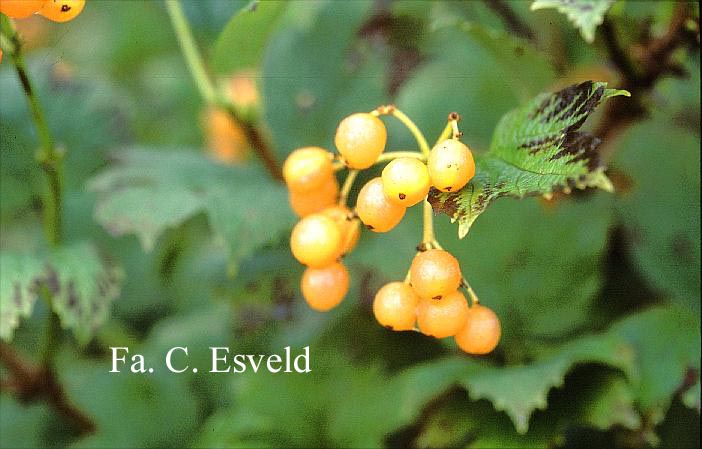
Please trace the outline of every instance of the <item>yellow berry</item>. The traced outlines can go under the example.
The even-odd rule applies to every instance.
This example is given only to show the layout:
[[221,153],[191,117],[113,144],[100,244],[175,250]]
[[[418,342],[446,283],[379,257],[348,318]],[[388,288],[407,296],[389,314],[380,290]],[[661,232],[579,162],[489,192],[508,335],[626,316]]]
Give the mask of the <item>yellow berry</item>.
[[45,3],[45,0],[0,0],[0,12],[11,18],[25,18],[39,11]]
[[356,245],[360,236],[360,232],[359,219],[353,218],[352,213],[347,207],[339,205],[335,205],[326,208],[321,212],[336,222],[341,232],[343,244],[343,254],[348,254]]
[[373,304],[373,310],[376,320],[382,325],[396,331],[402,331],[414,329],[417,316],[416,310],[419,299],[410,286],[402,282],[391,282],[382,287],[376,294]]
[[342,237],[338,225],[330,218],[319,213],[316,213],[302,218],[296,225],[292,231],[290,244],[292,253],[297,260],[303,264],[314,268],[318,268],[330,265],[341,256],[343,247]]
[[446,295],[441,300],[429,299],[421,299],[417,307],[417,321],[420,331],[426,335],[433,336],[437,338],[443,338],[456,335],[465,325],[468,314],[468,307],[465,296],[457,290]]
[[414,290],[421,298],[434,299],[440,299],[444,296],[458,289],[462,276],[458,260],[445,250],[435,249],[431,249],[426,251],[418,253],[413,260],[410,269],[410,282]]
[[339,192],[339,186],[336,178],[332,176],[318,188],[308,192],[300,193],[293,191],[289,191],[289,200],[291,207],[296,215],[300,217],[304,217],[313,213],[320,212],[326,208],[333,205],[337,200]]
[[465,352],[471,354],[480,355],[489,353],[494,350],[500,340],[501,332],[501,327],[499,319],[495,313],[487,307],[475,303],[468,311],[466,322],[464,326],[455,336],[455,340],[458,346]]
[[304,273],[301,280],[301,288],[303,296],[306,301],[311,308],[318,311],[327,311],[335,307],[342,301],[349,289],[349,275],[347,270],[341,263],[337,262],[322,268],[307,268]]
[[390,201],[384,192],[382,178],[376,177],[365,184],[358,194],[356,206],[356,211],[359,217],[367,228],[375,232],[386,232],[390,230],[400,223],[405,214],[406,208]]
[[202,120],[207,142],[207,147],[215,159],[228,164],[237,164],[243,162],[247,157],[249,153],[249,147],[246,135],[240,124],[235,120],[226,112],[218,108],[210,107],[204,112]]
[[283,166],[283,176],[287,185],[289,190],[301,193],[308,192],[316,189],[326,182],[333,176],[332,159],[332,154],[323,149],[318,147],[304,147],[294,150],[288,157]]
[[365,169],[373,165],[384,150],[387,138],[387,133],[384,123],[377,117],[368,113],[355,113],[343,119],[338,126],[335,137],[335,144],[337,148],[349,167],[355,169]]
[[47,0],[39,12],[39,14],[54,22],[66,22],[72,20],[81,13],[85,5],[85,0]]
[[413,158],[402,157],[393,160],[382,170],[382,177],[384,190],[389,200],[394,203],[408,207],[415,205],[424,199],[428,194],[430,187],[430,179],[428,170],[426,165],[417,159]]
[[427,163],[432,185],[444,192],[454,192],[460,190],[472,179],[475,174],[475,163],[471,152],[469,148],[458,140],[448,139],[436,145],[431,151]]

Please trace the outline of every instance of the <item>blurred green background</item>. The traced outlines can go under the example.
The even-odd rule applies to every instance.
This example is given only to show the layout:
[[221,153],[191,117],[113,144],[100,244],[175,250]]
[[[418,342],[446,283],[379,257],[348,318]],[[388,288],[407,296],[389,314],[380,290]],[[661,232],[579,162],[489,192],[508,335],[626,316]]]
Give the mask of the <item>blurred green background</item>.
[[[482,302],[495,310],[503,323],[503,338],[495,354],[478,359],[464,355],[450,342],[437,341],[412,332],[392,333],[376,324],[370,305],[379,286],[404,277],[421,235],[421,211],[413,207],[401,225],[387,235],[364,232],[358,248],[347,258],[353,287],[340,307],[324,315],[307,309],[297,287],[302,270],[289,253],[287,238],[294,220],[284,188],[268,177],[254,155],[231,164],[222,153],[246,148],[217,151],[205,107],[190,76],[161,1],[89,0],[83,14],[70,23],[55,24],[38,17],[17,21],[32,78],[56,139],[65,149],[64,237],[74,271],[88,277],[103,260],[113,271],[117,296],[100,291],[90,298],[109,314],[90,337],[80,341],[64,330],[55,362],[57,376],[68,400],[95,423],[96,431],[85,433],[43,397],[17,394],[7,360],[1,365],[0,446],[5,447],[557,447],[699,447],[700,289],[700,101],[699,3],[616,1],[592,44],[585,41],[564,15],[553,9],[530,11],[528,2],[434,1],[294,1],[281,3],[268,23],[219,39],[231,17],[249,2],[208,0],[182,2],[208,65],[223,87],[236,71],[245,91],[256,95],[239,112],[269,140],[279,162],[297,146],[317,145],[332,149],[336,123],[346,115],[392,102],[412,117],[432,142],[451,111],[460,112],[463,141],[477,152],[486,150],[500,116],[538,94],[590,79],[631,90],[632,99],[616,99],[624,120],[602,107],[586,126],[606,139],[601,150],[617,192],[581,191],[551,199],[499,200],[483,214],[463,241],[445,215],[436,218],[440,242],[456,255]],[[43,175],[33,156],[39,143],[9,55],[0,64],[0,243],[3,254],[40,254],[44,243],[41,221]],[[310,346],[311,374],[211,374],[208,346],[229,346],[232,353],[267,354]],[[628,81],[614,60],[605,33],[613,29],[637,72],[646,74],[646,43],[665,35],[682,7],[691,10],[686,37],[670,55],[671,68],[649,83]],[[158,362],[154,374],[110,374],[110,346],[123,346],[158,361],[174,346],[189,346],[192,373],[173,374]],[[23,318],[8,347],[30,363],[39,362],[47,312],[44,301],[37,301],[30,317]],[[388,119],[389,149],[414,149],[411,134]],[[256,65],[242,68],[238,56],[259,39],[263,50],[248,57]],[[83,278],[75,286],[92,291]]]

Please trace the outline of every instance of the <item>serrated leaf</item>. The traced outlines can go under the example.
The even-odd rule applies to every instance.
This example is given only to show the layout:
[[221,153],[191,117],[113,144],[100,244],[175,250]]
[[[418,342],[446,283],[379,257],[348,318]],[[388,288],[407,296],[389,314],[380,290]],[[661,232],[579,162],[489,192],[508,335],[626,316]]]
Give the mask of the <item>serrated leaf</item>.
[[213,67],[218,73],[229,74],[240,69],[258,67],[262,58],[267,43],[286,7],[286,2],[281,0],[268,1],[260,1],[254,0],[248,6],[241,9],[232,17],[216,41],[213,52],[212,61]]
[[195,214],[205,213],[213,230],[228,246],[233,265],[263,244],[274,241],[292,225],[293,217],[288,207],[285,189],[280,185],[262,182],[266,175],[255,169],[220,165],[197,154],[178,152],[148,151],[132,149],[120,153],[116,158],[116,165],[92,179],[88,187],[98,194],[94,218],[113,235],[137,234],[145,250],[151,250],[159,236],[168,228],[177,226]]
[[611,335],[603,334],[578,339],[554,350],[553,354],[542,358],[530,364],[521,366],[493,367],[472,364],[460,381],[473,400],[486,399],[493,403],[496,410],[504,411],[512,420],[518,432],[525,433],[528,429],[530,415],[537,409],[546,409],[548,393],[551,389],[562,385],[566,374],[577,364],[590,363],[599,363],[608,364],[629,373],[633,370],[634,354],[631,347]]
[[459,223],[459,237],[463,238],[479,215],[497,198],[507,196],[522,198],[528,195],[547,195],[557,190],[567,190],[571,188],[599,187],[605,190],[612,190],[612,186],[599,163],[596,150],[599,144],[599,139],[578,130],[603,99],[619,95],[630,95],[626,91],[606,89],[606,83],[587,81],[550,94],[541,94],[524,106],[513,110],[505,115],[497,125],[490,148],[485,154],[475,154],[476,166],[476,175],[461,191],[444,193],[433,188],[428,195],[435,213],[443,212]]
[[53,309],[60,318],[62,327],[72,329],[80,342],[86,343],[96,330],[108,317],[110,305],[119,295],[123,274],[121,269],[104,262],[93,245],[84,242],[68,246],[61,247],[52,253],[47,268],[46,281],[53,297],[52,304]]
[[38,294],[38,286],[42,281],[44,274],[44,267],[40,259],[30,254],[19,254],[4,252],[0,252],[0,291],[0,338],[7,341],[11,341],[13,332],[18,326],[21,318],[30,316]]
[[0,254],[3,269],[0,275],[0,302],[2,309],[0,316],[0,337],[9,342],[21,316],[29,316],[34,303],[43,291],[52,298],[52,308],[60,318],[62,327],[73,330],[80,343],[87,342],[99,325],[103,323],[107,317],[110,304],[118,296],[122,279],[122,269],[105,263],[91,244],[83,242],[60,247],[45,253],[29,253],[17,254],[4,252]]
[[602,24],[604,17],[606,13],[614,2],[614,0],[536,0],[531,4],[531,9],[535,10],[549,8],[556,8],[561,14],[566,14],[568,18],[580,31],[582,36],[587,42],[592,43],[595,37],[595,31],[598,25]]

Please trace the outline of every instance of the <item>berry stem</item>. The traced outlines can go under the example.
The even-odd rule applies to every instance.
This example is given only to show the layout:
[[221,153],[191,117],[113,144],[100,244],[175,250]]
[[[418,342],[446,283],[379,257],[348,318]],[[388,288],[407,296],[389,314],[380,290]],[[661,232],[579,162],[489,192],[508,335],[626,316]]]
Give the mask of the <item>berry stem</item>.
[[[380,155],[376,161],[374,165],[379,164],[403,157],[415,158],[425,162],[426,156],[422,153],[415,151],[393,151],[391,152],[386,152]],[[343,169],[347,167],[342,160],[337,160],[333,162],[333,170],[338,171]]]
[[434,232],[433,221],[433,210],[431,205],[426,198],[423,203],[423,232],[422,245],[428,249],[432,247],[436,244],[436,240]]
[[188,68],[201,96],[206,103],[220,108],[229,114],[231,118],[242,124],[248,141],[251,146],[256,152],[271,176],[278,181],[282,181],[282,172],[267,141],[252,122],[239,116],[235,107],[231,101],[215,88],[211,79],[207,73],[203,59],[194,39],[188,20],[184,13],[179,0],[164,0],[173,27]]
[[418,144],[423,155],[428,156],[430,150],[426,138],[417,126],[405,113],[398,109],[393,104],[379,107],[370,113],[377,115],[391,115],[396,118],[411,132]]
[[359,174],[359,170],[350,170],[347,175],[341,190],[339,200],[339,205],[345,206],[347,202],[349,193],[358,174]]
[[459,138],[463,134],[459,131],[457,123],[460,121],[460,116],[457,112],[453,112],[449,114],[446,126],[445,127],[442,132],[437,139],[435,145],[444,140],[451,138],[455,139]]

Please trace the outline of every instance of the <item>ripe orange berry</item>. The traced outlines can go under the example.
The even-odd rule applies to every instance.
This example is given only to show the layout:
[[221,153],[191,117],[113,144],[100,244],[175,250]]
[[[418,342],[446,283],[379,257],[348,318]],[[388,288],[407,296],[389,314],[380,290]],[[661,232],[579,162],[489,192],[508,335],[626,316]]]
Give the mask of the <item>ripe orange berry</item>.
[[249,147],[246,135],[240,124],[231,117],[227,112],[220,109],[211,107],[207,109],[203,115],[202,122],[207,142],[206,145],[216,160],[230,164],[236,164],[245,160],[249,153]]
[[81,13],[85,5],[85,0],[47,0],[39,12],[39,14],[54,22],[66,22],[72,20]]
[[455,340],[458,346],[466,353],[478,355],[486,354],[492,351],[498,344],[501,334],[501,327],[499,319],[495,313],[489,308],[475,303],[468,311],[467,319],[465,325],[455,336]]
[[360,236],[360,231],[359,220],[352,217],[352,213],[346,206],[336,205],[326,208],[321,212],[336,222],[341,232],[343,245],[343,249],[342,254],[348,254],[356,245]]
[[337,262],[322,268],[307,268],[304,273],[301,280],[301,290],[306,301],[311,308],[318,311],[327,311],[335,307],[341,302],[348,291],[349,287],[349,275],[347,270],[341,263]]
[[430,187],[430,179],[428,170],[426,165],[417,159],[411,158],[403,157],[392,160],[382,171],[382,177],[384,190],[389,200],[397,204],[407,207],[413,206],[423,200],[428,194]]
[[376,294],[373,304],[373,310],[376,320],[382,325],[393,330],[398,331],[413,330],[417,317],[416,311],[419,298],[409,285],[402,282],[392,282],[383,286]]
[[39,11],[44,6],[45,0],[0,0],[0,12],[11,18],[25,18]]
[[400,223],[405,214],[406,208],[390,201],[384,192],[382,178],[376,177],[365,184],[358,194],[356,206],[356,211],[361,221],[365,224],[367,228],[375,232],[386,232],[390,230]]
[[283,176],[288,187],[292,191],[300,193],[308,192],[316,189],[326,182],[333,176],[332,159],[332,154],[321,148],[317,147],[304,147],[294,150],[288,157],[283,166]]
[[459,190],[463,187],[472,179],[475,174],[475,163],[471,152],[469,148],[458,140],[448,139],[436,145],[431,151],[427,163],[432,184],[438,189],[444,192],[450,192]]
[[343,245],[341,233],[337,224],[330,218],[319,213],[315,213],[304,218],[299,221],[292,231],[290,244],[292,253],[297,260],[303,264],[315,268],[319,268],[330,265],[338,259],[342,253]]
[[427,299],[421,299],[417,307],[417,320],[420,331],[426,335],[433,336],[437,338],[443,338],[456,335],[465,325],[468,314],[468,307],[465,296],[457,290],[444,296],[441,300]]
[[320,212],[326,208],[335,204],[339,194],[339,186],[336,178],[332,176],[318,188],[308,192],[300,193],[293,191],[289,191],[289,202],[295,214],[300,217],[304,217],[313,213]]
[[421,298],[432,299],[440,299],[444,296],[457,290],[460,284],[462,276],[458,260],[445,250],[435,249],[431,249],[426,251],[418,253],[413,260],[410,269],[410,282],[414,290]]
[[387,131],[382,121],[377,117],[368,113],[355,113],[343,119],[338,126],[335,137],[335,144],[337,148],[349,167],[355,169],[365,169],[373,165],[384,150],[387,139]]

